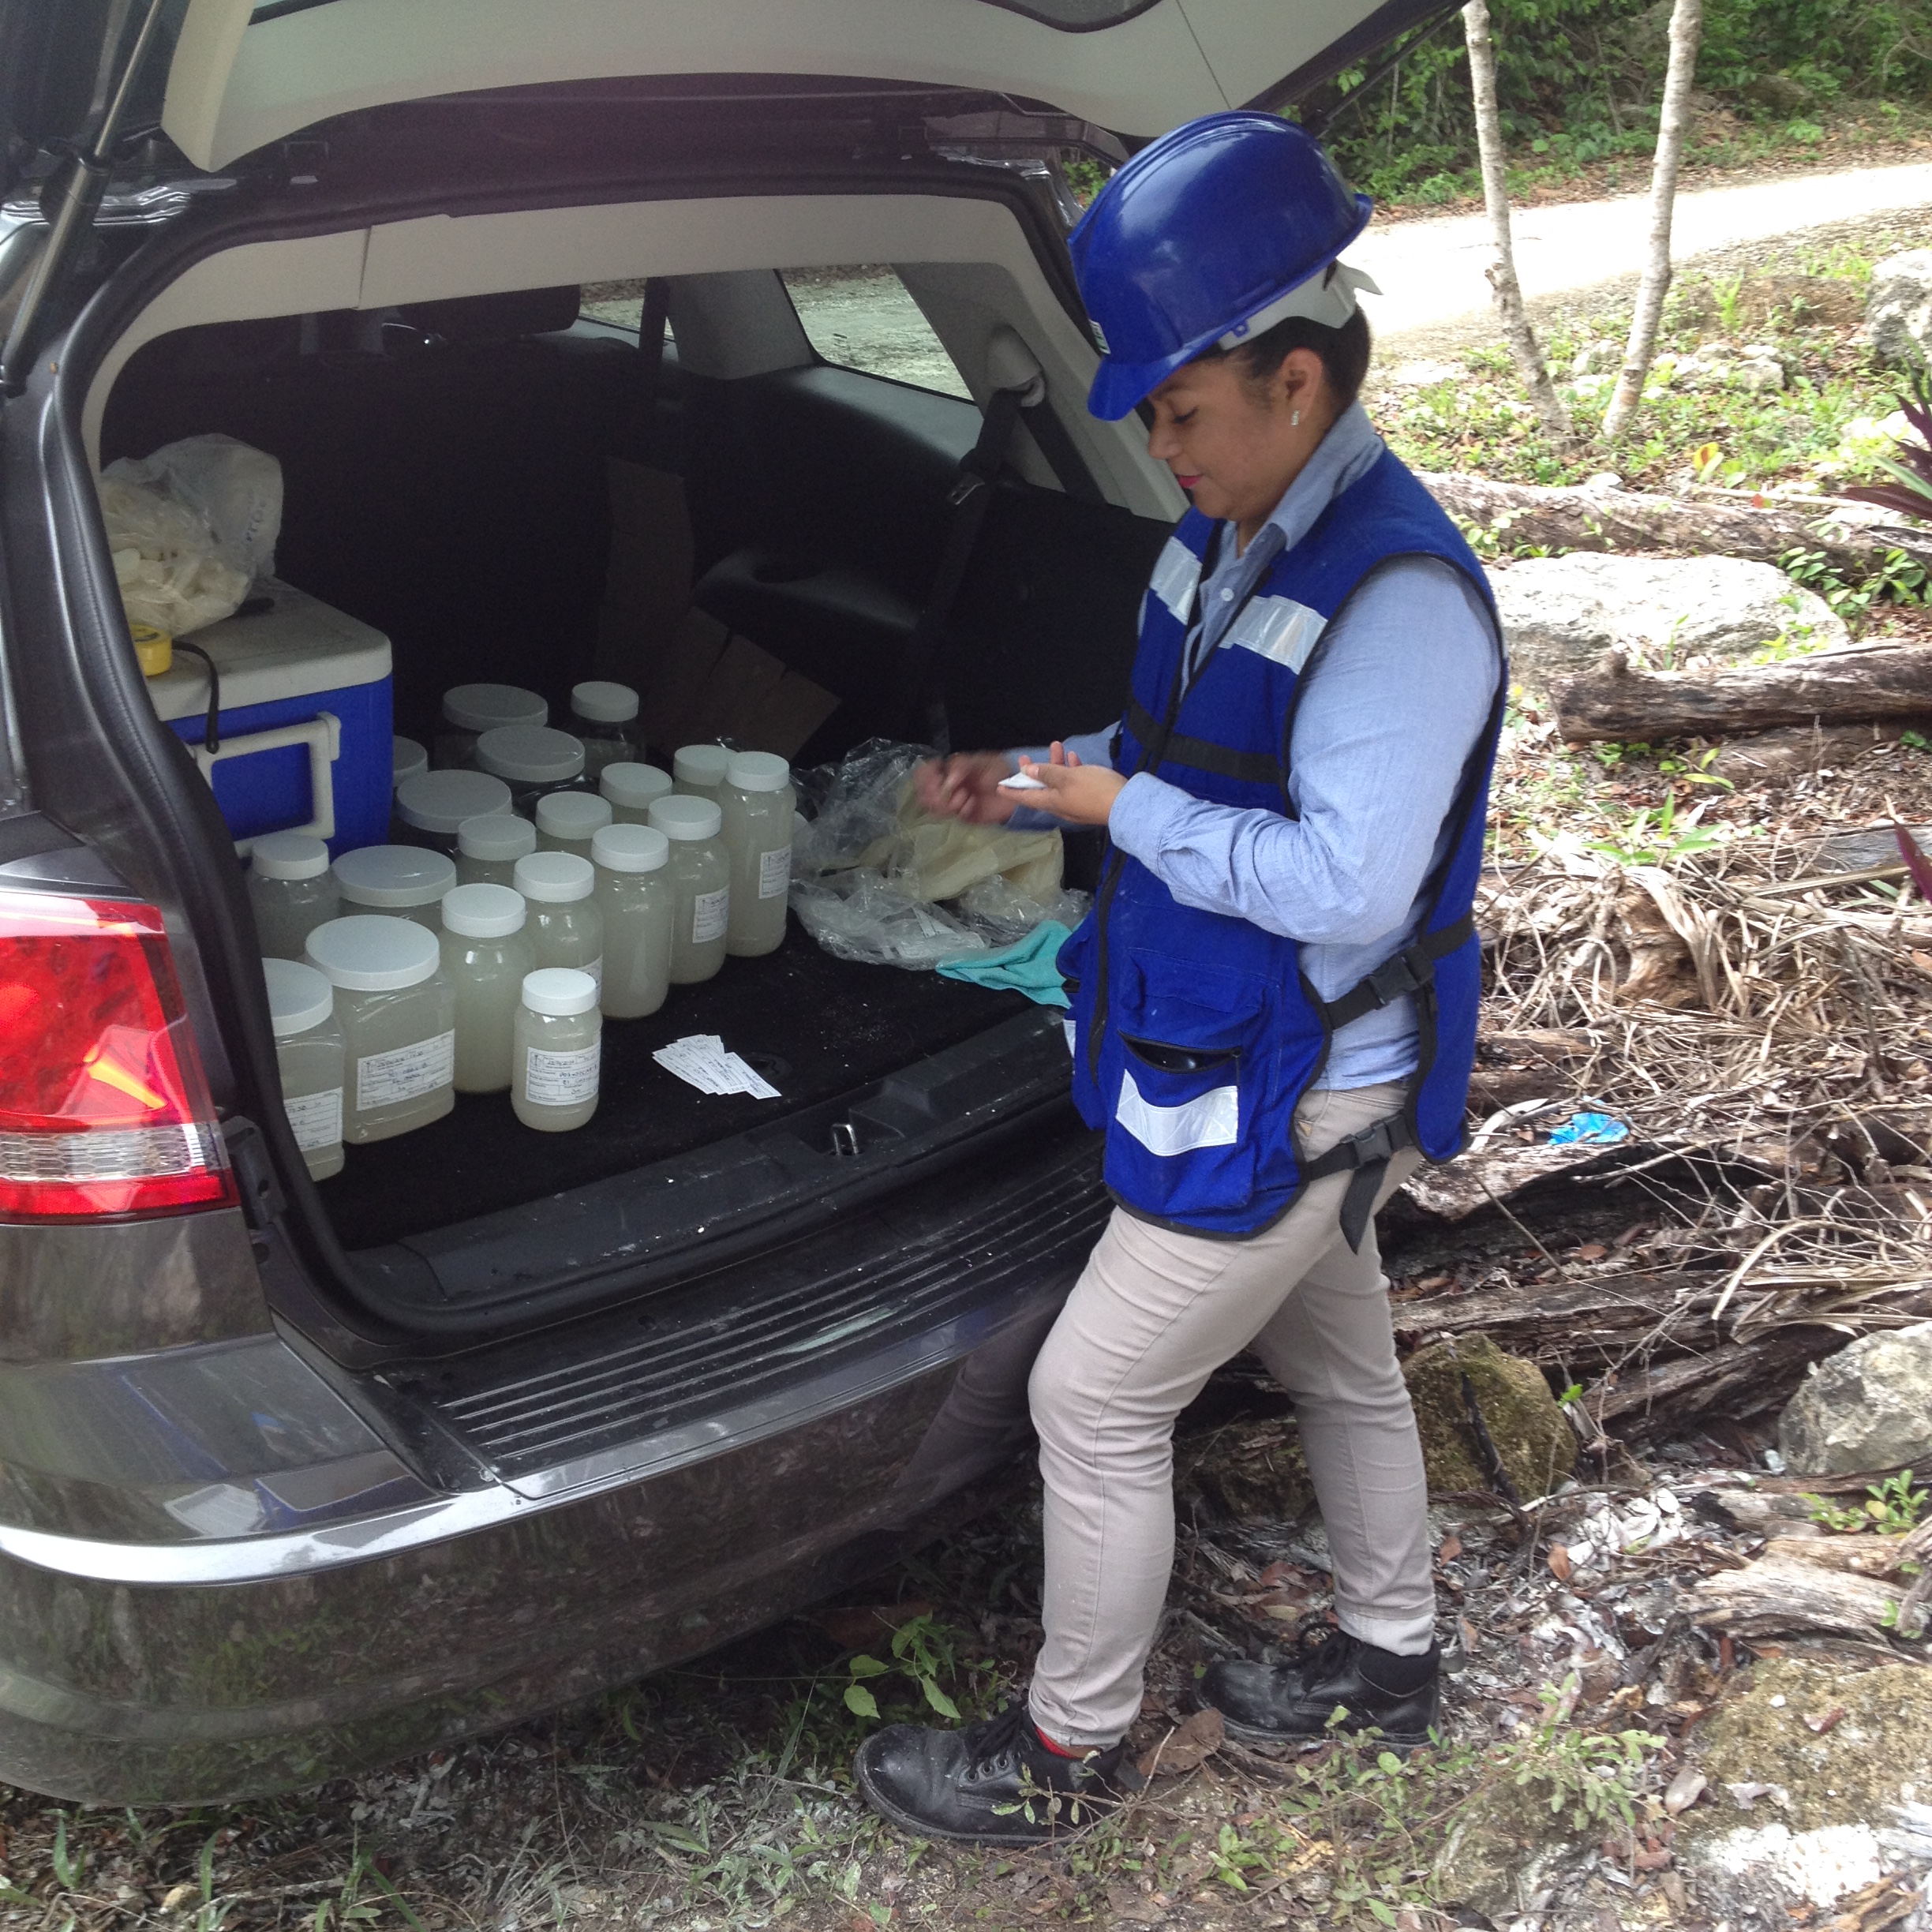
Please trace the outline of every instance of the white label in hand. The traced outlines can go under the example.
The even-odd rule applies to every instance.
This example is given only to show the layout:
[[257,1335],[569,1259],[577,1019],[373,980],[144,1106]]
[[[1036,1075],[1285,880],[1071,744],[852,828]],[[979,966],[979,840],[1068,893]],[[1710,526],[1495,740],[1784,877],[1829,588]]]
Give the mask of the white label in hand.
[[364,1113],[414,1099],[454,1082],[455,1033],[452,1030],[385,1053],[358,1058],[356,1110]]
[[596,1097],[599,1084],[600,1046],[594,1046],[567,1052],[550,1052],[532,1047],[526,1049],[526,1095],[530,1103],[540,1106],[573,1106]]
[[691,943],[704,944],[724,936],[728,927],[729,886],[710,893],[697,894],[694,898]]
[[784,895],[788,889],[792,848],[788,845],[766,852],[760,855],[758,876],[758,896],[761,900]]
[[342,1140],[343,1089],[340,1086],[320,1092],[285,1100],[285,1109],[298,1148],[305,1153],[333,1147]]
[[1047,789],[1043,781],[1023,773],[1016,773],[999,782],[999,788],[1017,790]]

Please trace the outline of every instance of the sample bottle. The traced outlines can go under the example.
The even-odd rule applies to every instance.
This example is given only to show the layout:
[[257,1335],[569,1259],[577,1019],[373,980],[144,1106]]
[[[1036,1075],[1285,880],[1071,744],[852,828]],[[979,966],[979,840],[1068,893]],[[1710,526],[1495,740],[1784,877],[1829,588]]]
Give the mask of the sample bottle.
[[720,835],[721,814],[718,806],[707,799],[673,794],[657,800],[650,809],[651,825],[669,840],[668,870],[674,888],[672,942],[668,977],[672,984],[694,984],[711,978],[721,969],[725,956],[730,900],[729,864]]
[[512,886],[515,862],[535,851],[537,832],[532,822],[507,813],[466,819],[458,829],[457,875],[460,884],[486,883],[508,887]]
[[511,791],[504,781],[474,770],[449,769],[421,773],[404,781],[396,790],[391,829],[392,841],[455,855],[460,824],[470,817],[511,814]]
[[346,1044],[342,1030],[333,1017],[334,992],[328,977],[311,966],[283,957],[264,959],[264,969],[285,1110],[294,1137],[311,1178],[320,1181],[340,1171],[344,1163],[343,1142]]
[[676,793],[697,796],[717,803],[724,781],[726,766],[731,754],[724,746],[716,743],[699,743],[680,747],[674,754],[673,773]]
[[786,759],[769,753],[740,752],[732,754],[721,799],[723,839],[730,863],[731,902],[726,951],[733,957],[758,957],[776,950],[784,938],[796,799]]
[[354,1145],[377,1141],[429,1124],[447,1114],[454,1105],[455,997],[440,971],[437,937],[410,919],[376,915],[351,915],[318,927],[309,936],[307,962],[327,975],[335,990],[335,1017],[344,1037],[346,1065],[343,1140]]
[[511,1102],[515,1114],[525,1125],[545,1132],[567,1131],[585,1125],[597,1111],[602,1029],[597,984],[587,973],[568,969],[537,969],[526,977],[515,1019]]
[[647,824],[649,806],[657,799],[671,792],[675,784],[670,774],[654,766],[639,763],[625,763],[605,766],[599,778],[599,792],[612,806],[614,822]]
[[441,971],[454,991],[455,1017],[455,1087],[459,1092],[499,1092],[511,1084],[511,1029],[523,980],[535,968],[533,949],[524,932],[527,908],[522,894],[505,886],[474,884],[452,888],[442,904]]
[[392,736],[392,790],[405,780],[430,768],[428,749],[414,739],[398,735]]
[[571,731],[584,743],[586,776],[594,780],[608,764],[635,761],[642,746],[635,724],[640,708],[637,691],[620,683],[593,680],[573,686],[571,695]]
[[327,846],[320,839],[294,831],[267,834],[253,841],[247,889],[260,946],[263,957],[300,960],[308,934],[314,927],[339,915],[341,893],[331,870]]
[[601,979],[605,934],[601,911],[593,896],[594,870],[590,859],[574,853],[539,852],[515,862],[512,876],[513,887],[529,900],[529,934],[537,968],[575,968]]
[[548,723],[548,705],[539,695],[519,687],[492,683],[473,683],[454,687],[444,693],[442,702],[442,725],[435,739],[434,763],[439,769],[467,766],[473,762],[479,736],[486,732],[505,727],[541,728]]
[[605,934],[601,1006],[606,1017],[630,1020],[653,1013],[662,1005],[668,990],[676,889],[666,869],[670,843],[663,833],[649,826],[614,824],[597,830],[592,841],[597,901],[603,916]]
[[544,727],[507,727],[484,734],[477,741],[474,759],[477,768],[504,780],[511,788],[514,810],[521,816],[533,817],[536,800],[548,793],[566,789],[584,789],[584,754],[582,743],[569,733]]
[[588,792],[567,791],[548,794],[537,799],[535,811],[537,851],[569,851],[589,858],[593,833],[612,821],[612,808],[607,799]]
[[455,862],[444,853],[417,845],[384,845],[360,848],[342,854],[332,867],[346,913],[387,913],[414,921],[433,934],[440,933],[440,903],[444,895],[457,883]]

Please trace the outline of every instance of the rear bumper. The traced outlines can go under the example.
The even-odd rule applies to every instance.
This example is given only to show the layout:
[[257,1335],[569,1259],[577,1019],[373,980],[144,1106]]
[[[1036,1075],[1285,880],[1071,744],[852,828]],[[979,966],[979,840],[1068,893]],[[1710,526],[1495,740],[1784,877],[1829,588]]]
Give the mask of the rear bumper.
[[[1106,1211],[1088,1148],[1062,1134],[945,1189],[692,1290],[692,1308],[735,1334],[762,1320],[769,1339],[701,1401],[684,1376],[649,1402],[649,1370],[634,1366],[637,1312],[421,1381],[365,1387],[353,1407],[279,1340],[174,1354],[173,1380],[124,1361],[95,1387],[131,1389],[148,1417],[174,1404],[170,1451],[144,1447],[145,1496],[116,1492],[102,1467],[38,1487],[24,1480],[17,1440],[0,1527],[0,1779],[88,1803],[212,1801],[308,1784],[509,1722],[704,1651],[875,1569],[927,1532],[964,1485],[1005,1462],[1025,1436],[1025,1373]],[[653,1312],[651,1361],[695,1342]],[[607,1391],[589,1406],[549,1395],[576,1350],[573,1388]],[[193,1417],[182,1407],[197,1381],[211,1394]],[[245,1445],[234,1417],[245,1410],[257,1436]],[[828,1319],[828,1282],[846,1312]],[[231,1467],[208,1467],[226,1440]]]

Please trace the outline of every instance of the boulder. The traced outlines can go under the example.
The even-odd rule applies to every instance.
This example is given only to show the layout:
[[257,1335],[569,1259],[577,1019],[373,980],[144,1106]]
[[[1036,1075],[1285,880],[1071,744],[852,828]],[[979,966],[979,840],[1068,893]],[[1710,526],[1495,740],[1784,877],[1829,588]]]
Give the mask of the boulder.
[[1866,324],[1874,353],[1881,361],[1892,366],[1911,367],[1925,361],[1932,336],[1932,250],[1916,249],[1895,255],[1874,266],[1867,300]]
[[1867,1335],[1816,1365],[1779,1420],[1779,1446],[1788,1470],[1797,1476],[1875,1471],[1911,1464],[1923,1470],[1932,1466],[1932,1321],[1897,1330]]
[[1555,684],[1589,669],[1612,646],[1634,652],[1646,668],[1682,668],[1697,657],[1726,664],[1743,660],[1763,645],[1786,636],[1813,647],[1837,647],[1850,642],[1848,627],[1822,599],[1769,564],[1717,556],[1677,559],[1577,552],[1564,556],[1519,560],[1492,573],[1515,680],[1533,695],[1547,695]]
[[1461,1335],[1424,1348],[1410,1357],[1402,1368],[1415,1407],[1429,1491],[1432,1493],[1488,1491],[1495,1487],[1485,1452],[1470,1419],[1463,1383],[1466,1377],[1490,1438],[1519,1498],[1526,1500],[1551,1492],[1574,1469],[1578,1448],[1577,1436],[1535,1363],[1504,1352],[1486,1335]]

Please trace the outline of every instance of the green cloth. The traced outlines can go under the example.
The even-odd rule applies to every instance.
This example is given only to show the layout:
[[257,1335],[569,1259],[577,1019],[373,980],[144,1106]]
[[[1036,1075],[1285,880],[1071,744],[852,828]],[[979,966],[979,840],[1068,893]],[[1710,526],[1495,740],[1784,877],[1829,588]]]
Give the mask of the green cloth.
[[993,988],[1017,990],[1038,1003],[1065,1008],[1070,1005],[1056,963],[1057,953],[1069,935],[1065,925],[1050,920],[1043,922],[1019,943],[994,952],[968,954],[938,964],[936,971],[945,976]]

